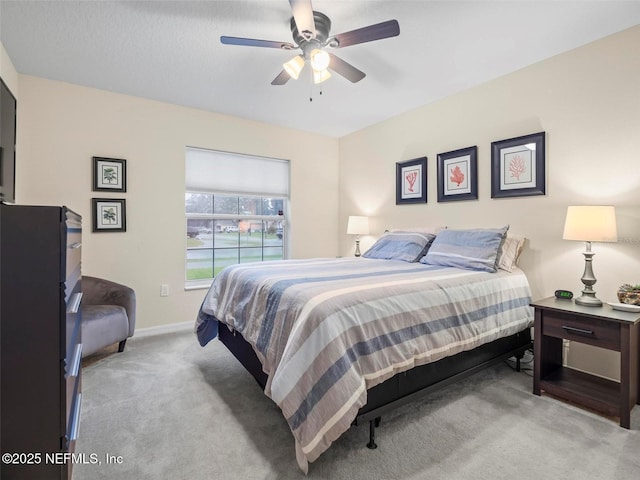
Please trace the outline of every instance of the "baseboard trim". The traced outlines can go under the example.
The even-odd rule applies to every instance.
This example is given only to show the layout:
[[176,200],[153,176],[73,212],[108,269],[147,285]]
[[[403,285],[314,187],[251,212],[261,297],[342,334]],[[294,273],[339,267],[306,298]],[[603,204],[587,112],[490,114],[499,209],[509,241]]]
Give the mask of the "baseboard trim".
[[158,335],[170,333],[176,333],[194,329],[194,322],[189,321],[185,322],[149,327],[137,329],[136,328],[133,338],[141,338]]

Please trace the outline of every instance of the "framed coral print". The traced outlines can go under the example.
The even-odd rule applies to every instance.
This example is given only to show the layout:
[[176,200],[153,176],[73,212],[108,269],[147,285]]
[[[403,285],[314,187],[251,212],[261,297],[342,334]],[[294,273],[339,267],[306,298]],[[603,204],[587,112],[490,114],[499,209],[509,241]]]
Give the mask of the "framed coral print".
[[101,191],[126,192],[126,160],[122,159],[107,158],[101,157],[93,157],[93,191]]
[[126,232],[126,199],[114,199],[92,198],[92,208],[93,232]]
[[494,142],[491,145],[492,181],[492,198],[540,195],[545,195],[545,131],[533,134]]
[[427,161],[427,157],[421,157],[413,160],[396,163],[396,204],[426,203],[427,199],[426,183],[427,179],[427,173],[426,169]]
[[477,189],[477,146],[473,146],[449,152],[438,154],[437,159],[437,178],[438,202],[445,202],[465,200],[474,200],[478,198]]

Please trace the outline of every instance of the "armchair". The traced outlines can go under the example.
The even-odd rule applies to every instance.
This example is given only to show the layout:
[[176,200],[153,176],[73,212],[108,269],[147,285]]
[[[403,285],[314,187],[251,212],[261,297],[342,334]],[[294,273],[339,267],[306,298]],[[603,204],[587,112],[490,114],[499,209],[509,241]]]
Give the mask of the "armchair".
[[82,288],[83,294],[81,306],[81,312],[82,318],[81,323],[83,350],[82,354],[83,358],[94,353],[103,348],[115,343],[119,343],[117,351],[121,352],[125,349],[126,340],[134,334],[135,326],[136,302],[135,291],[129,287],[100,278],[88,276],[82,276]]

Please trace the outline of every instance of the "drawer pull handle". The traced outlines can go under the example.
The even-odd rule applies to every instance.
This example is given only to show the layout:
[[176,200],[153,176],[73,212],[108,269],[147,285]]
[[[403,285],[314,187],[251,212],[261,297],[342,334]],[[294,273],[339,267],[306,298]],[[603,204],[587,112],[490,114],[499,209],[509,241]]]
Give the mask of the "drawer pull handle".
[[82,393],[78,393],[76,400],[74,412],[74,418],[71,427],[70,437],[70,441],[76,441],[78,437],[79,432],[81,409],[82,397]]
[[72,361],[70,368],[70,372],[69,377],[77,377],[79,373],[81,364],[83,343],[76,344]]
[[74,293],[69,303],[67,313],[74,314],[78,312],[83,294],[82,292]]
[[574,327],[568,326],[562,326],[562,328],[568,332],[573,333],[584,335],[594,335],[594,331],[590,330],[582,329]]

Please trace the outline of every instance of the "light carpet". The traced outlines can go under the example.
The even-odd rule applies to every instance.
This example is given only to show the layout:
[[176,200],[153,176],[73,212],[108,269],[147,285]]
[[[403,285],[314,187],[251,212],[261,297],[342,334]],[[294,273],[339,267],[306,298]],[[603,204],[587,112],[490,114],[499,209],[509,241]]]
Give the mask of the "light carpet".
[[[129,340],[125,352],[92,357],[83,368],[83,397],[80,432],[75,452],[84,453],[84,461],[75,465],[73,480],[120,479],[124,480],[305,479],[296,463],[293,438],[279,409],[263,393],[255,381],[217,339],[202,349],[191,330]],[[560,478],[564,480],[619,479],[640,479],[640,406],[632,411],[631,431],[619,427],[615,421],[546,396],[533,396],[531,372],[516,372],[503,362],[387,415],[376,432],[378,450],[367,449],[368,425],[354,426],[309,467],[308,479],[416,479],[479,480]]]

